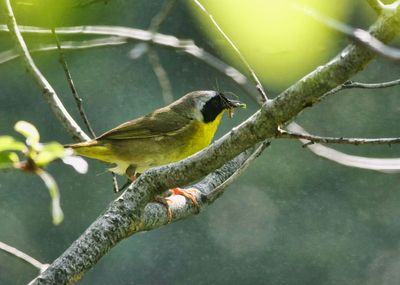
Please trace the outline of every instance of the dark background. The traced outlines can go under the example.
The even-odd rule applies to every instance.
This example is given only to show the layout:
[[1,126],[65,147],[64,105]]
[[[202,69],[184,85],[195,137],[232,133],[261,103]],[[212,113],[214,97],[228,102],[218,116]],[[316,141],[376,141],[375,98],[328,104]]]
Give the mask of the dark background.
[[[305,149],[296,141],[278,140],[233,184],[223,196],[199,215],[153,231],[136,235],[120,243],[83,277],[81,284],[398,284],[400,277],[400,208],[399,175],[348,168],[317,157]],[[52,163],[48,169],[59,184],[65,221],[57,227],[51,223],[49,194],[39,178],[15,171],[0,172],[0,240],[29,254],[44,263],[50,263],[68,247],[117,196],[112,192],[111,177],[100,162],[89,161],[90,168],[88,175],[80,175],[61,163]],[[160,86],[145,55],[134,61],[128,56],[136,41],[122,46],[67,52],[66,56],[73,77],[95,131],[99,134],[122,122],[147,113],[163,105]],[[349,90],[336,95],[303,112],[297,119],[307,130],[320,135],[367,137],[399,137],[400,96],[398,87],[381,90]],[[26,120],[38,127],[43,141],[70,143],[71,139],[55,118],[19,59],[0,65],[0,134],[16,135],[12,126],[19,120]],[[50,17],[39,6],[16,6],[16,15],[22,24],[47,26],[50,20],[58,26],[93,24],[128,26],[147,29],[152,17],[160,10],[163,1],[128,1],[116,0],[80,8],[60,5]],[[217,138],[251,115],[258,107],[238,86],[215,70],[194,58],[171,49],[156,47],[163,65],[169,74],[175,99],[192,90],[216,89],[216,79],[221,89],[234,92],[249,106],[246,110],[239,110],[232,120],[224,119],[217,133]],[[161,32],[195,40],[198,45],[215,54],[221,53],[204,35],[203,31],[184,2],[179,2],[161,28]],[[34,54],[34,59],[77,121],[83,127],[55,52]],[[0,251],[0,284],[25,284],[37,275],[36,269]],[[398,78],[400,69],[397,63],[379,59],[355,78],[364,82],[387,81]],[[334,146],[339,150],[357,155],[375,157],[399,157],[400,147],[394,146]],[[360,16],[358,6],[367,4],[363,0],[351,6],[349,24],[368,26],[374,18]],[[13,47],[9,35],[3,32],[0,36],[0,51]],[[53,41],[51,37],[25,36],[28,44]],[[348,42],[344,37],[337,40],[338,49],[331,56]],[[273,94],[278,94],[281,90],[265,86]]]

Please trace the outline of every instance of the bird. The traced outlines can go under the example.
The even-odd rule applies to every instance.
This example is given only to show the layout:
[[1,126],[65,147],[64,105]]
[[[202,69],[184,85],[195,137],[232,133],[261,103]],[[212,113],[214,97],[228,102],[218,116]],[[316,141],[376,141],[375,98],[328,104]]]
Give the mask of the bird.
[[[139,175],[149,168],[163,165],[181,160],[201,150],[210,144],[225,112],[232,118],[234,108],[240,107],[244,108],[247,106],[239,101],[226,98],[227,93],[211,90],[190,92],[179,99],[164,107],[158,109],[144,116],[126,122],[89,141],[66,145],[73,150],[75,154],[113,164],[109,170],[120,175],[127,175],[129,181],[133,181]],[[192,197],[174,187],[174,194],[183,195],[193,201]]]

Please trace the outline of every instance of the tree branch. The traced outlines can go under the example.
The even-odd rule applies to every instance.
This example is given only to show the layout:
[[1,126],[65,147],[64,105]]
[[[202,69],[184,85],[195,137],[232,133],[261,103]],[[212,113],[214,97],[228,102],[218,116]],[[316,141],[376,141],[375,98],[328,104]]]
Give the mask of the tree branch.
[[31,56],[24,40],[20,32],[9,0],[3,0],[5,8],[5,11],[8,17],[7,25],[13,38],[19,53],[23,60],[28,71],[32,76],[36,83],[42,91],[42,93],[53,111],[62,124],[75,139],[84,140],[89,140],[89,138],[74,120],[65,108],[52,87],[36,66]]
[[[297,82],[274,99],[265,103],[262,108],[247,120],[207,148],[184,160],[164,166],[151,169],[144,173],[117,199],[108,208],[85,232],[80,238],[73,243],[67,251],[54,261],[52,265],[35,280],[31,284],[44,284],[50,281],[59,284],[71,283],[77,280],[119,241],[129,236],[139,228],[152,229],[142,218],[144,208],[155,194],[159,194],[169,188],[184,185],[202,177],[220,167],[250,147],[264,140],[275,136],[277,127],[286,123],[291,120],[303,109],[317,103],[322,96],[331,89],[342,84],[359,71],[363,69],[369,61],[373,59],[375,54],[368,48],[352,44],[343,50],[340,55]],[[390,16],[382,15],[370,29],[370,33],[383,42],[387,42],[393,38],[400,29],[399,17],[400,11]]]

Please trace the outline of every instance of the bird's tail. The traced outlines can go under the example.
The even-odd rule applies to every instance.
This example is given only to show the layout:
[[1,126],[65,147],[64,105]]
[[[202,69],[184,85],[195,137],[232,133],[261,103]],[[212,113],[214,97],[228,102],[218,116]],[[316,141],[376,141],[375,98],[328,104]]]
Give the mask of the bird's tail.
[[71,148],[74,152],[74,153],[78,155],[96,159],[101,160],[107,162],[111,162],[113,161],[112,156],[113,156],[108,145],[99,144],[97,140],[90,140],[92,141],[78,143],[74,144],[68,144],[63,146],[66,148]]

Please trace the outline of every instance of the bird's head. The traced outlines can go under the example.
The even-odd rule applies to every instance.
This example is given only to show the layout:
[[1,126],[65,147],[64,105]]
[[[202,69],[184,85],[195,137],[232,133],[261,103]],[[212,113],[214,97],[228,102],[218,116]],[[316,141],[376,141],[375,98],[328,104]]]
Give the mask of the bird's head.
[[187,106],[191,111],[191,118],[206,123],[212,122],[224,111],[228,111],[229,116],[232,117],[234,109],[238,107],[245,108],[246,105],[236,100],[232,100],[227,98],[223,92],[211,91],[195,91],[185,95],[185,96],[180,99],[182,105]]

